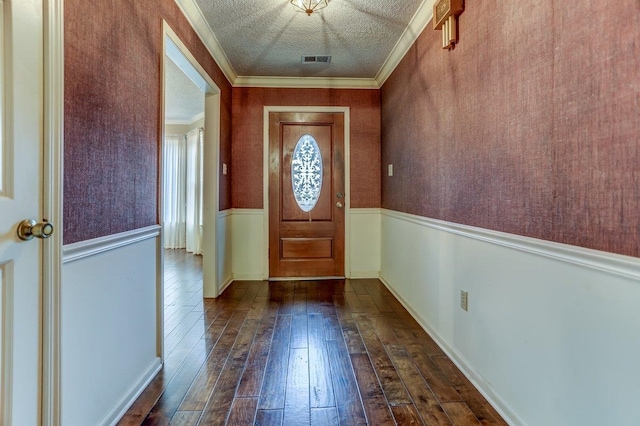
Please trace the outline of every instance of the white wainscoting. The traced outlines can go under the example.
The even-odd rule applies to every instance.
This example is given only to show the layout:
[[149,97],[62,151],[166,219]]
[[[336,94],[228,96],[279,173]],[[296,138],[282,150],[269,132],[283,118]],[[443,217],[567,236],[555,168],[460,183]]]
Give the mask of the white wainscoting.
[[[444,222],[391,211],[382,210],[381,279],[446,352],[511,424],[536,426],[571,425],[640,425],[640,412],[636,409],[640,386],[640,304],[640,259],[612,254]],[[460,289],[468,291],[468,312],[460,308]]]
[[233,209],[232,214],[232,268],[234,280],[263,280],[268,278],[268,266],[266,262],[264,251],[265,245],[265,217],[262,209]]
[[[233,209],[231,214],[232,218],[231,225],[232,245],[231,243],[233,279],[238,280],[261,280],[268,279],[267,234],[268,225],[263,209]],[[348,250],[347,257],[347,263],[345,271],[348,278],[365,278],[378,277],[380,270],[380,209],[350,209],[350,220],[346,246]]]
[[158,285],[159,225],[64,246],[63,251],[63,276],[61,298],[61,419],[64,426],[114,425],[161,367],[157,340],[159,317],[157,301],[160,290]]
[[350,209],[350,237],[349,258],[350,269],[347,273],[347,277],[352,278],[378,278],[380,273],[381,241],[381,210],[378,208],[356,208]]
[[224,290],[233,281],[232,256],[232,210],[218,211],[216,231],[217,245],[216,251],[217,259],[217,272],[218,294],[221,294]]

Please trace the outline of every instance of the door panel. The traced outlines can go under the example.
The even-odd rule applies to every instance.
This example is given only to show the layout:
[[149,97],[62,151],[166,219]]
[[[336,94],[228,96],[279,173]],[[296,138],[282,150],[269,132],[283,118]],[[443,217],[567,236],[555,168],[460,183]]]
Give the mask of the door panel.
[[[269,277],[332,277],[344,275],[344,119],[343,113],[271,113],[269,127],[270,142],[269,147],[270,168],[269,175]],[[306,212],[296,200],[292,175],[293,155],[297,144],[304,135],[311,135],[320,151],[322,170],[322,179],[316,174],[308,181],[321,182],[321,188],[314,207]],[[308,160],[303,168],[307,174],[313,167],[309,166],[312,161]]]
[[43,47],[42,0],[0,1],[0,68],[1,72],[0,121],[0,238],[0,366],[0,424],[27,426],[40,424],[40,392],[41,354],[40,327],[41,317],[40,302],[41,296],[40,279],[42,242],[37,239],[22,242],[17,236],[17,224],[26,219],[41,219],[42,176],[43,86]]

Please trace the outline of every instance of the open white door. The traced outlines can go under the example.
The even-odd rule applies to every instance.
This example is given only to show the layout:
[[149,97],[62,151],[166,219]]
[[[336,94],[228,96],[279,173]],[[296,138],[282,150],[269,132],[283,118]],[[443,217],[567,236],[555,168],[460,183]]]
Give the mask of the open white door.
[[17,235],[18,224],[26,219],[42,221],[43,133],[43,0],[0,0],[0,38],[1,83],[0,114],[0,318],[2,335],[0,346],[0,425],[36,425],[40,423],[41,343],[41,300],[42,250],[43,240],[36,238],[24,242]]

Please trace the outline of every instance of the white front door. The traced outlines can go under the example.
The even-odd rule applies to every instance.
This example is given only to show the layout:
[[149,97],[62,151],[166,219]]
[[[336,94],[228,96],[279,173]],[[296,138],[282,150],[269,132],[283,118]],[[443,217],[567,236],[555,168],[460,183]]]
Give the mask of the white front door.
[[23,242],[17,235],[17,225],[25,219],[42,220],[43,138],[43,0],[0,0],[0,62],[1,81],[0,112],[0,314],[1,337],[0,342],[0,424],[18,426],[38,425],[40,421],[41,365],[41,298],[42,240],[37,238]]

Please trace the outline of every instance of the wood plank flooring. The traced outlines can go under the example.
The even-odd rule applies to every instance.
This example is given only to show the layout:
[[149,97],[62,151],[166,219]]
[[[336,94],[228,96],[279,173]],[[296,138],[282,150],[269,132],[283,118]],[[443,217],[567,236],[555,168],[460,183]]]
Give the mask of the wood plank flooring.
[[286,282],[235,282],[217,299],[202,299],[202,257],[187,254],[182,250],[166,250],[165,258],[165,366],[119,422],[121,426],[146,425],[423,425],[506,425],[504,421],[379,280],[292,281]]

